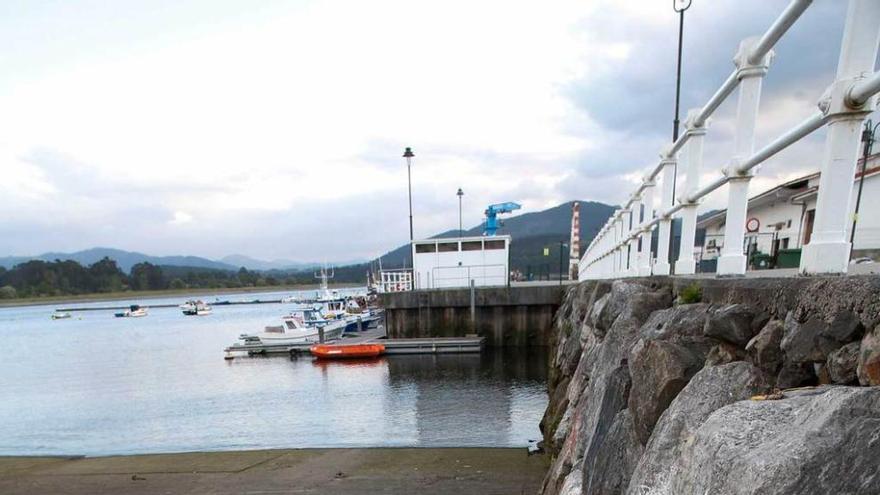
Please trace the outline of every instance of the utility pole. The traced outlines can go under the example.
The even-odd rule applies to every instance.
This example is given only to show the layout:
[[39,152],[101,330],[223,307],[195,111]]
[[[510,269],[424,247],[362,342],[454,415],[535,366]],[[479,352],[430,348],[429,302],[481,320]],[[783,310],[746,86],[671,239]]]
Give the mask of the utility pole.
[[559,284],[561,287],[563,280],[563,266],[564,252],[566,245],[564,241],[560,241],[559,246],[559,253],[560,251],[559,258]]
[[406,147],[403,155],[406,159],[407,164],[408,180],[409,213],[409,223],[410,237],[411,243],[414,239],[413,232],[412,198],[411,179],[411,158],[415,156],[410,147]]

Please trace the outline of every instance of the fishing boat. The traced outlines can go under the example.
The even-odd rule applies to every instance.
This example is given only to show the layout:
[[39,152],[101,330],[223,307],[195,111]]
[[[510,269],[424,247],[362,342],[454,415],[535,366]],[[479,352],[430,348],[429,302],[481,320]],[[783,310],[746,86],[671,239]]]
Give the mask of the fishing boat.
[[296,313],[282,317],[282,325],[265,327],[264,331],[254,334],[242,334],[239,338],[246,345],[298,345],[321,342],[321,336],[323,333],[323,341],[341,339],[345,326],[345,321],[327,321],[322,324],[308,325],[303,316]]
[[212,313],[212,308],[206,303],[200,300],[191,300],[179,306],[184,315],[193,316],[204,316]]
[[143,317],[147,316],[147,309],[143,308],[138,305],[132,305],[127,309],[123,311],[115,313],[115,317]]
[[51,315],[51,319],[55,320],[64,319],[68,319],[72,316],[70,312],[55,312],[55,313]]
[[320,359],[339,359],[362,358],[370,358],[380,356],[385,350],[385,346],[381,344],[364,343],[362,344],[343,344],[339,345],[329,344],[323,344],[312,346],[309,351],[316,357]]

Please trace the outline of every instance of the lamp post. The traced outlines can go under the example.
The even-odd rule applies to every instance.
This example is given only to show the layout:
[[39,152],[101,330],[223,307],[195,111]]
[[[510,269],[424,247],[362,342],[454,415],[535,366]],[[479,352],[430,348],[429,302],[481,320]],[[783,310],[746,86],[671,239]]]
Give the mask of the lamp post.
[[861,138],[863,145],[863,156],[859,184],[853,217],[853,221],[850,236],[850,260],[852,257],[854,238],[860,205],[868,158],[871,153],[874,140],[875,134],[880,122],[875,125],[869,118],[865,123]]
[[403,155],[406,159],[407,164],[408,180],[409,213],[409,223],[410,237],[411,243],[414,239],[413,232],[412,198],[411,179],[411,159],[415,156],[410,147],[406,147]]
[[[675,143],[679,136],[679,124],[681,73],[683,33],[684,12],[691,6],[692,0],[673,0],[673,10],[679,14],[679,28],[676,77],[675,102],[672,143]],[[672,198],[670,206],[674,206],[676,192],[677,170],[677,160],[675,160],[673,170],[672,193]],[[670,265],[672,268],[671,258],[673,255],[673,241],[674,237],[670,231],[668,253],[670,257]],[[670,223],[670,230],[672,225]]]
[[459,237],[463,237],[462,216],[462,198],[464,194],[462,189],[458,188],[456,195],[458,196],[459,202]]

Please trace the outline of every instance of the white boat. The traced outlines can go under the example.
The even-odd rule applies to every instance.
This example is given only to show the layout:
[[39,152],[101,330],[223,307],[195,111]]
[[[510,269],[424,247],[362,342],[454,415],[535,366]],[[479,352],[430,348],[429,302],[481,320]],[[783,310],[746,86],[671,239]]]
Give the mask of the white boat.
[[247,345],[291,345],[317,343],[321,341],[321,333],[323,332],[324,341],[336,340],[342,337],[346,324],[345,320],[333,321],[328,321],[323,324],[308,325],[302,315],[294,313],[282,318],[282,325],[265,327],[264,331],[254,334],[242,334],[239,338]]
[[131,305],[130,307],[122,312],[115,313],[115,317],[143,317],[147,316],[147,309],[143,308],[138,305]]
[[184,315],[195,316],[204,316],[212,313],[212,308],[206,303],[200,300],[191,300],[179,306]]
[[56,312],[50,316],[53,320],[64,319],[68,319],[72,317],[71,313],[67,312]]

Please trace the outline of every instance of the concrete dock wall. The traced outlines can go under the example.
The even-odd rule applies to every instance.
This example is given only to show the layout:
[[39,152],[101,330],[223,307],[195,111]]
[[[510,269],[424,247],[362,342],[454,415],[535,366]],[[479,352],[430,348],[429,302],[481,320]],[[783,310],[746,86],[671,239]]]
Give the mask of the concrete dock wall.
[[390,338],[442,337],[458,337],[475,333],[486,338],[486,344],[490,346],[546,346],[550,344],[554,316],[561,302],[563,286],[528,286],[524,287],[506,287],[478,288],[474,290],[474,317],[472,323],[471,312],[471,289],[454,289],[428,290],[380,294],[380,302],[386,311],[386,329]]

